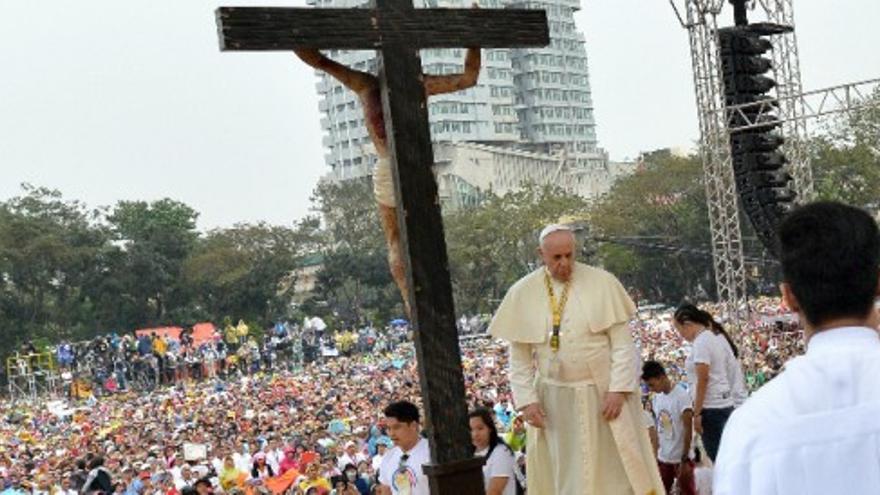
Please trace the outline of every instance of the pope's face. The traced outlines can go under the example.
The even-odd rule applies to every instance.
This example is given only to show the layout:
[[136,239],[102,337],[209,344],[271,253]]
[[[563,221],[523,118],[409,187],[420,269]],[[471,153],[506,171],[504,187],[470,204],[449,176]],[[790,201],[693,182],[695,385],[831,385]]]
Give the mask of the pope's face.
[[553,278],[562,282],[566,282],[570,279],[575,260],[575,242],[573,234],[568,231],[558,231],[550,234],[545,237],[539,249],[539,252],[545,265]]

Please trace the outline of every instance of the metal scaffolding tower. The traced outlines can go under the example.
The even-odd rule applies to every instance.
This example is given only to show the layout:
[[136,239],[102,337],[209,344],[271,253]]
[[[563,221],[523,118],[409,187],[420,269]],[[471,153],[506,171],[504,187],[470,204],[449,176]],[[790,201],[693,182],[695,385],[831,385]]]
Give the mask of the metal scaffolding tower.
[[10,399],[14,402],[19,401],[26,401],[35,402],[39,399],[47,397],[57,397],[59,389],[60,381],[52,353],[39,353],[37,354],[17,355],[7,358],[6,369],[8,381],[8,391]]
[[688,29],[700,133],[700,154],[702,159],[711,233],[711,243],[718,298],[726,307],[726,318],[734,324],[739,323],[739,311],[746,306],[746,275],[743,257],[742,238],[738,211],[737,194],[729,144],[729,134],[726,126],[724,93],[717,33],[717,18],[726,0],[686,0],[684,17],[674,3],[670,1],[683,26]]
[[[807,122],[803,117],[805,113],[802,99],[797,97],[803,92],[796,34],[796,29],[771,37],[773,45],[772,55],[774,76],[779,107],[777,111],[781,121],[781,133],[785,138],[784,152],[789,161],[788,170],[793,179],[793,188],[797,195],[797,203],[807,203],[815,197],[812,172],[807,153]],[[793,0],[760,0],[760,4],[769,22],[795,28],[793,8]]]
[[[795,29],[773,37],[773,77],[776,82],[775,98],[755,103],[726,107],[717,31],[718,17],[728,0],[683,0],[684,8],[680,9],[674,0],[669,0],[681,25],[688,30],[700,131],[700,147],[708,205],[714,266],[719,303],[724,303],[728,320],[734,326],[738,326],[748,312],[746,276],[744,264],[737,192],[732,164],[729,136],[734,131],[765,126],[769,123],[779,123],[786,141],[785,154],[788,159],[787,171],[791,174],[798,204],[814,199],[813,177],[807,150],[807,121],[812,118],[838,112],[847,112],[878,103],[867,99],[880,84],[880,80],[864,81],[803,93]],[[793,0],[751,0],[750,9],[761,11],[768,22],[794,27]]]

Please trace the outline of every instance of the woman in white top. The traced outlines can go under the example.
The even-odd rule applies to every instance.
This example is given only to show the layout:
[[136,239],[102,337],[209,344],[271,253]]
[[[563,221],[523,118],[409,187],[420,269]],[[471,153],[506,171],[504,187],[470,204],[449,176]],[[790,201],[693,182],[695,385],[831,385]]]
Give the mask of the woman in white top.
[[485,495],[516,495],[515,457],[511,449],[499,437],[496,426],[491,413],[488,409],[477,409],[469,414],[469,421],[472,443],[475,449],[475,456],[483,457],[487,459],[483,467]]
[[741,367],[738,361],[738,351],[736,346],[720,324],[708,313],[691,304],[684,304],[676,310],[672,323],[684,339],[692,343],[691,352],[686,361],[688,380],[693,399],[694,429],[696,433],[701,435],[707,455],[714,462],[724,427],[734,408],[742,402],[745,393]]

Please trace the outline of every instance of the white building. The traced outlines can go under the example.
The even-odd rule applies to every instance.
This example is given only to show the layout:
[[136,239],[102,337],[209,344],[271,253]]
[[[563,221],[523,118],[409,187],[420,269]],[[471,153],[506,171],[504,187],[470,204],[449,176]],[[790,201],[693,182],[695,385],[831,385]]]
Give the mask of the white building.
[[[547,180],[563,176],[579,185],[568,187],[588,195],[607,187],[598,177],[607,177],[607,156],[598,146],[596,135],[584,37],[575,27],[573,13],[581,7],[578,0],[481,0],[480,5],[485,8],[541,8],[547,10],[551,44],[542,49],[483,49],[479,85],[464,91],[431,97],[429,101],[429,121],[434,143],[448,145],[439,148],[445,155],[435,159],[447,172],[438,173],[450,185],[457,181],[462,188],[490,186],[498,194],[523,182],[523,178]],[[342,180],[371,174],[376,156],[365,127],[361,106],[356,96],[331,77],[319,72],[320,109],[324,114],[320,124],[324,130],[325,161],[331,168],[329,180]],[[446,74],[462,72],[466,49],[423,49],[422,62],[426,74]],[[335,60],[356,69],[376,73],[377,63],[374,51],[332,51],[326,53]],[[366,5],[365,0],[307,0],[316,7],[354,8]],[[416,7],[469,7],[471,0],[416,0]],[[493,163],[494,179],[486,180],[486,172],[467,172],[466,162],[472,158]],[[459,143],[480,143],[465,146],[457,152],[450,151]],[[560,162],[564,163],[565,174],[558,172]]]
[[600,167],[580,167],[567,160],[564,152],[553,155],[506,147],[493,146],[480,143],[440,143],[434,145],[435,163],[434,171],[437,179],[439,196],[444,207],[453,209],[477,204],[485,193],[501,195],[515,191],[525,184],[555,184],[569,192],[588,198],[595,198],[607,192],[613,182],[625,169],[618,166],[611,167],[607,161]]

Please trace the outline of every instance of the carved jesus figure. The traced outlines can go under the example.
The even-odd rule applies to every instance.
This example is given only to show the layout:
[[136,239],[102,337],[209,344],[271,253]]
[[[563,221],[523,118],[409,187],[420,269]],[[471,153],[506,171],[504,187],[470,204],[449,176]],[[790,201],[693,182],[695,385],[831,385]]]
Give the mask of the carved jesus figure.
[[[367,129],[378,155],[378,161],[373,174],[374,193],[378,204],[380,217],[388,248],[388,257],[391,273],[400,290],[408,313],[409,309],[407,286],[401,249],[393,181],[391,174],[386,132],[379,80],[377,76],[349,68],[326,57],[314,48],[295,50],[296,55],[309,65],[330,75],[357,94],[363,107]],[[469,88],[477,84],[481,62],[481,49],[473,47],[467,49],[464,72],[459,74],[439,75],[423,75],[423,84],[427,96],[453,92]]]

